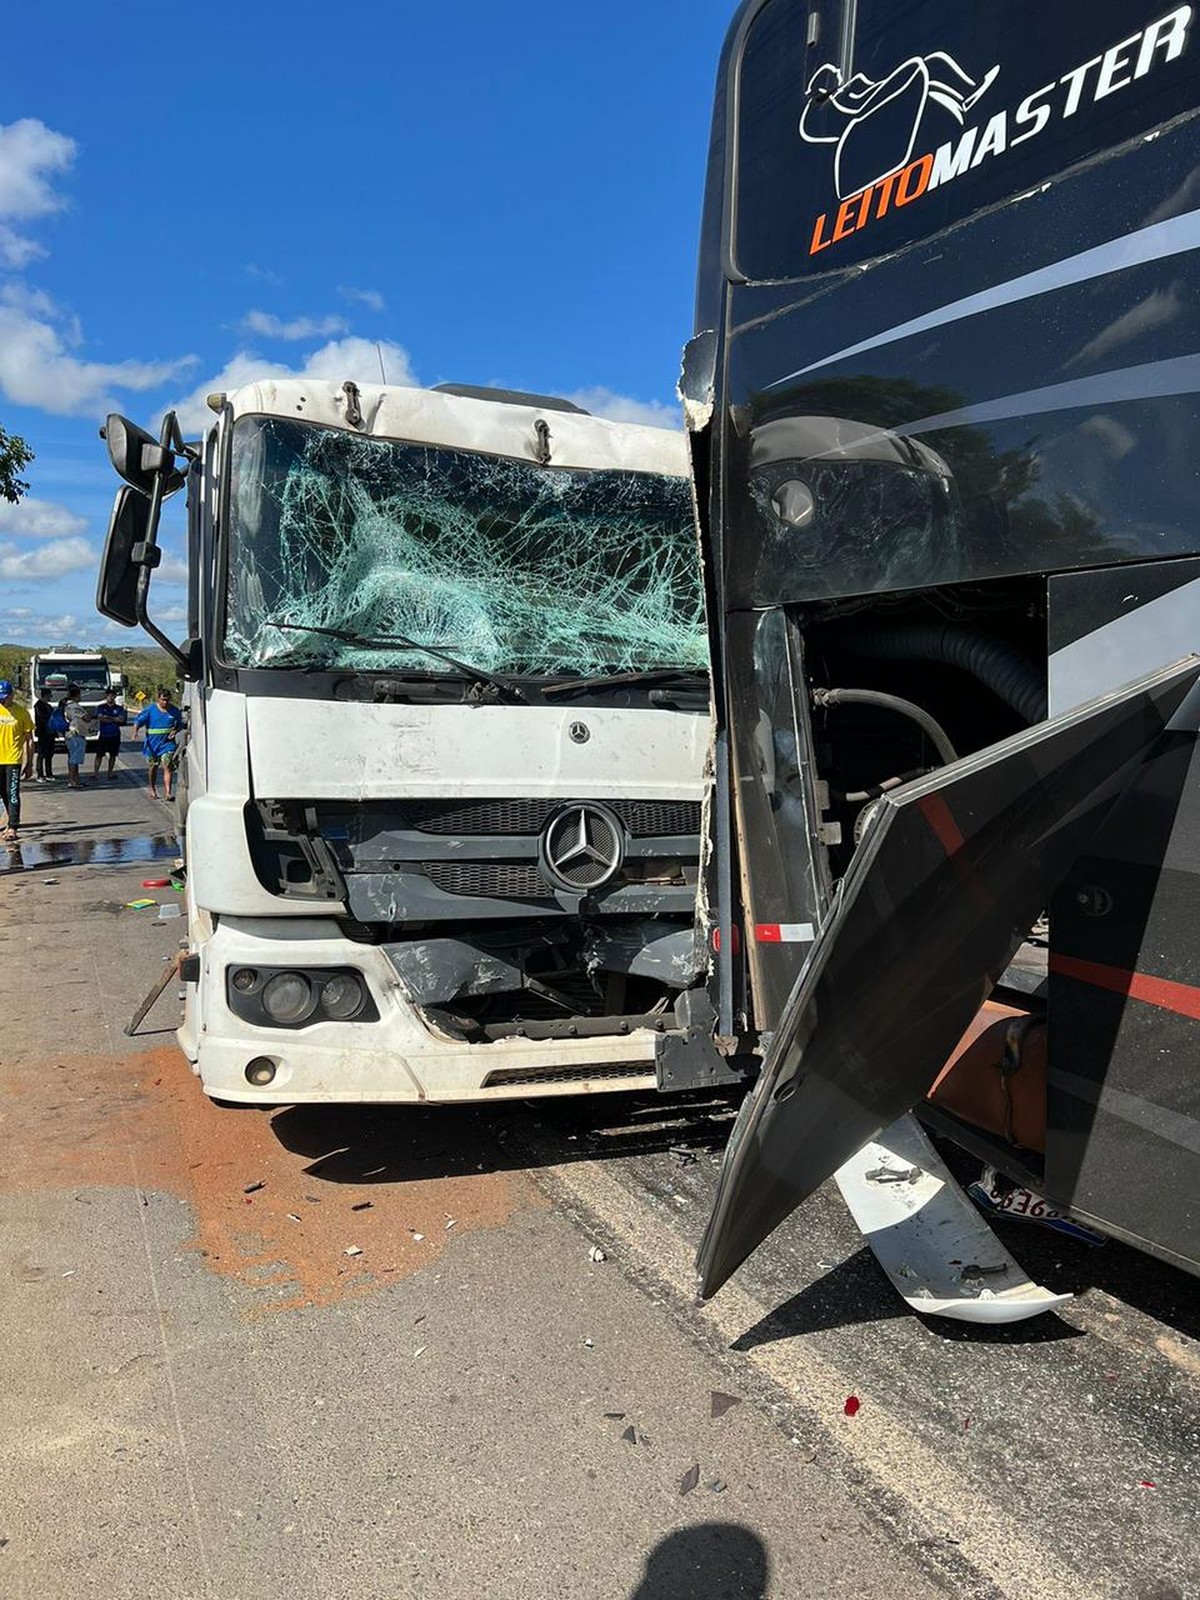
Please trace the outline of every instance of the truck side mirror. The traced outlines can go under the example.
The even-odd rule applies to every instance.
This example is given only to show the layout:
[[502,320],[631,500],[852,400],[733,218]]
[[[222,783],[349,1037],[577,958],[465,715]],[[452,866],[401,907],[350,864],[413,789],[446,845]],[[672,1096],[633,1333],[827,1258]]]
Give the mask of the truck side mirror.
[[134,547],[147,539],[151,504],[145,494],[126,484],[118,490],[112,511],[99,572],[96,596],[96,607],[100,614],[128,627],[138,626],[136,602],[140,568],[133,558]]
[[118,414],[110,414],[102,431],[113,467],[125,482],[144,496],[151,495],[156,473],[163,472],[162,494],[164,499],[179,489],[185,481],[186,473],[175,465],[174,454],[151,435],[128,419]]

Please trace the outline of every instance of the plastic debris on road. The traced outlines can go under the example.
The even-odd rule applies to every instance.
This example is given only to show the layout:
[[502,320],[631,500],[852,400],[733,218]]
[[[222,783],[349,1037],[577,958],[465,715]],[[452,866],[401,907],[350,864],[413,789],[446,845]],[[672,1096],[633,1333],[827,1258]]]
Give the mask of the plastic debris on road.
[[680,1481],[679,1490],[681,1497],[687,1495],[693,1491],[699,1482],[699,1464],[693,1464],[682,1477]]
[[590,1249],[589,1256],[590,1261],[597,1264],[605,1262],[607,1258],[606,1252],[598,1246],[595,1246]]
[[852,1418],[857,1414],[861,1407],[861,1400],[855,1395],[849,1395],[845,1401],[843,1409],[845,1416]]
[[243,1193],[248,1195],[259,1191],[266,1187],[265,1180],[257,1180],[243,1187]]
[[363,1254],[362,1248],[355,1245],[346,1248],[344,1252],[348,1257],[356,1257]]
[[146,909],[155,906],[158,902],[149,898],[141,898],[125,903],[126,908],[137,910]]
[[740,1398],[718,1391],[710,1391],[710,1402],[711,1418],[715,1420],[723,1416],[731,1409],[741,1403]]

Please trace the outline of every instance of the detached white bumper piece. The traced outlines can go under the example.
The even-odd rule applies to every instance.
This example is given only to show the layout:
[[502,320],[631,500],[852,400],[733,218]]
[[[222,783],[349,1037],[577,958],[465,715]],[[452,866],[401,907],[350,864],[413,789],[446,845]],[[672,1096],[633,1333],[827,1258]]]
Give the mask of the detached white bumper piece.
[[1060,1308],[1073,1297],[1054,1293],[1030,1280],[999,1240],[948,1170],[915,1118],[907,1114],[862,1148],[835,1173],[844,1200],[880,1264],[903,1299],[916,1312],[980,1324],[1008,1324]]

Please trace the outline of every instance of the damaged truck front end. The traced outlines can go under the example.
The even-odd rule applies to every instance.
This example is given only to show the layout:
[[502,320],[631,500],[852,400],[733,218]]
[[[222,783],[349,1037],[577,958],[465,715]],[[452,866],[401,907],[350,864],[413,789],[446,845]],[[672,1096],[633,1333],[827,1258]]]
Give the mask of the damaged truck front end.
[[132,438],[151,473],[187,463],[192,639],[176,651],[190,678],[185,827],[190,937],[188,1004],[180,1039],[210,1095],[226,1101],[443,1101],[728,1081],[737,1070],[715,1046],[707,1002],[703,843],[710,727],[706,632],[683,435],[593,418],[563,401],[471,390],[420,391],[298,381],[259,384],[211,401],[217,420],[197,447],[166,433],[158,444],[113,418],[109,446],[127,478],[115,514],[99,599],[120,621],[149,621],[126,603],[152,568],[154,485],[129,467]]

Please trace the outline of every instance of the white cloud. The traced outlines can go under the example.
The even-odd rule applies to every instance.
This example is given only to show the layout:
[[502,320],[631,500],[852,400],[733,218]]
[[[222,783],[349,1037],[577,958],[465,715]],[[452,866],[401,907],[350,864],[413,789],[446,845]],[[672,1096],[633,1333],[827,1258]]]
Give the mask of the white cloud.
[[[0,639],[7,643],[20,643],[35,648],[46,648],[68,642],[82,625],[80,617],[74,613],[48,614],[35,612],[28,608],[0,608]],[[99,624],[99,619],[93,618],[87,624],[89,641]]]
[[40,217],[61,209],[64,203],[51,186],[51,179],[71,167],[77,148],[73,139],[48,128],[37,119],[27,118],[0,127],[0,261],[19,270],[45,252],[36,242],[17,232],[10,224],[13,219],[22,221]]
[[53,502],[30,497],[26,497],[14,505],[0,500],[0,532],[19,537],[55,539],[81,534],[87,525],[86,519]]
[[348,326],[342,317],[331,316],[320,319],[301,317],[286,322],[272,314],[252,309],[242,320],[243,332],[286,341],[295,341],[313,338],[327,338],[348,332]]
[[258,280],[276,286],[282,285],[285,281],[281,275],[270,269],[262,267],[255,263],[249,263],[243,268],[246,274]]
[[264,359],[246,350],[236,353],[217,375],[197,387],[175,407],[184,435],[202,433],[213,417],[205,402],[209,393],[230,393],[251,382],[300,377],[328,379],[338,382],[351,379],[361,384],[370,384],[379,382],[381,353],[389,384],[415,386],[417,381],[412,371],[408,354],[401,346],[388,342],[377,343],[351,335],[343,339],[331,341],[312,352],[296,367]]
[[340,286],[338,292],[345,299],[350,302],[359,304],[376,313],[382,312],[385,308],[384,297],[377,290],[355,288],[348,286]]
[[646,402],[620,395],[602,386],[595,386],[574,392],[565,397],[592,414],[613,421],[635,423],[677,429],[682,427],[681,413],[677,407],[654,401]]
[[12,403],[42,409],[53,414],[94,416],[113,406],[112,390],[146,391],[177,378],[197,361],[193,356],[158,363],[127,360],[115,363],[100,363],[83,360],[69,353],[68,346],[78,341],[78,325],[58,327],[44,315],[36,315],[9,295],[0,306],[0,390]]
[[154,580],[156,584],[160,582],[171,584],[185,584],[188,579],[188,570],[186,562],[177,556],[164,554],[159,566],[155,569]]
[[69,537],[49,541],[30,550],[22,551],[10,544],[0,546],[0,578],[13,583],[25,583],[57,578],[94,568],[98,559],[97,553],[87,541],[78,537]]

